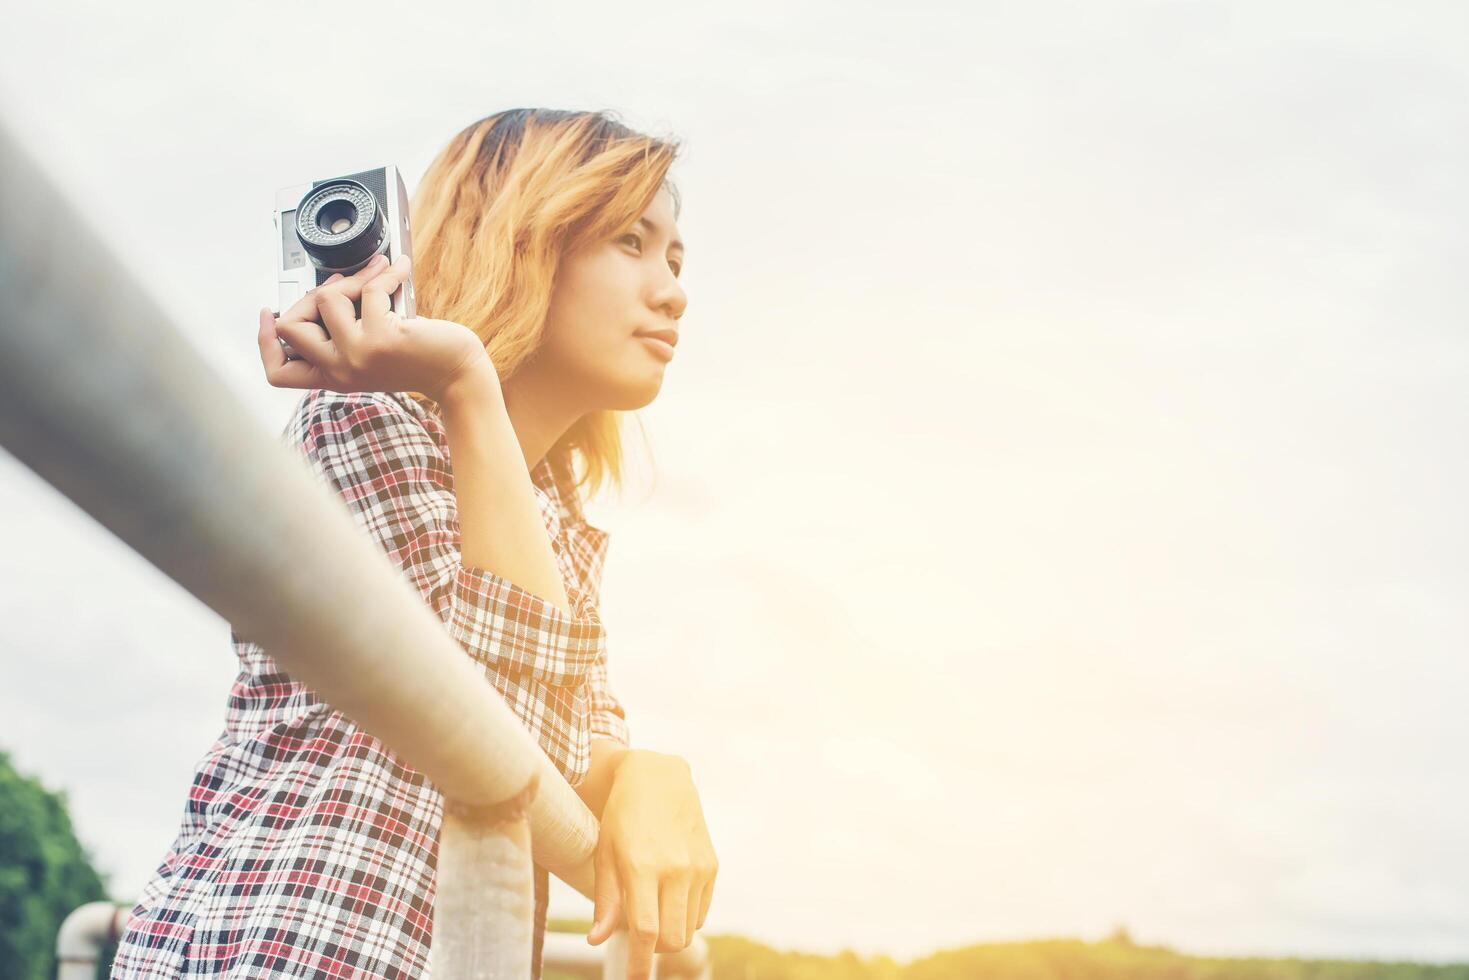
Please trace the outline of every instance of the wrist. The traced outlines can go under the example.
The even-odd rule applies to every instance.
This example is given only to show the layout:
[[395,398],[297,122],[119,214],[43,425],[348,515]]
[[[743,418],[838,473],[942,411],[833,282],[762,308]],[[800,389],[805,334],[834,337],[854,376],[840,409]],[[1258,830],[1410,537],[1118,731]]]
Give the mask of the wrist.
[[464,366],[454,373],[439,391],[430,394],[447,415],[467,406],[482,406],[487,398],[498,402],[503,396],[498,376],[487,353],[481,347],[479,355],[468,358]]
[[634,750],[626,747],[620,747],[607,753],[607,769],[609,781],[615,778],[618,770]]
[[689,764],[682,756],[645,749],[624,748],[618,754],[616,761],[616,767],[610,767],[611,775],[615,777],[617,769],[621,764],[634,756],[638,757],[643,766],[652,765],[659,767],[668,767],[685,771],[691,771]]
[[602,819],[608,797],[613,787],[617,770],[632,751],[621,743],[611,739],[593,737],[591,744],[591,760],[587,776],[574,788],[578,795],[597,819]]

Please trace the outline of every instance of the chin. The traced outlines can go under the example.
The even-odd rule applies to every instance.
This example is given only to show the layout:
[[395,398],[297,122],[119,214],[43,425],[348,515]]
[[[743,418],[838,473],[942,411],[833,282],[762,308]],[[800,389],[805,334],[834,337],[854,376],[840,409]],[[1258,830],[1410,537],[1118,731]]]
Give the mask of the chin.
[[613,410],[624,411],[631,411],[643,408],[654,401],[661,389],[663,381],[662,372],[635,380],[623,378],[621,383],[610,388],[610,403],[605,407]]

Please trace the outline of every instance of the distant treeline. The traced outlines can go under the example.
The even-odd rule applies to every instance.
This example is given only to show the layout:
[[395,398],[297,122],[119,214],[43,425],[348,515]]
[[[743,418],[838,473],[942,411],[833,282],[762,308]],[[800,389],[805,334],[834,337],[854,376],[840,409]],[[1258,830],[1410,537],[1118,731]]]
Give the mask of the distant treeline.
[[64,795],[50,790],[35,779],[18,772],[5,752],[0,750],[0,980],[45,980],[56,975],[54,950],[56,933],[65,916],[81,904],[106,898],[105,884],[74,834]]
[[[1065,940],[980,944],[944,951],[902,965],[888,956],[861,957],[848,950],[833,956],[781,951],[736,935],[705,935],[711,949],[714,980],[1469,980],[1469,964],[1440,965],[1394,962],[1284,958],[1219,958],[1190,956],[1164,947],[1136,945],[1121,930],[1110,939],[1093,943]],[[548,928],[586,932],[590,923],[552,920]],[[562,976],[547,970],[542,980],[566,980]]]

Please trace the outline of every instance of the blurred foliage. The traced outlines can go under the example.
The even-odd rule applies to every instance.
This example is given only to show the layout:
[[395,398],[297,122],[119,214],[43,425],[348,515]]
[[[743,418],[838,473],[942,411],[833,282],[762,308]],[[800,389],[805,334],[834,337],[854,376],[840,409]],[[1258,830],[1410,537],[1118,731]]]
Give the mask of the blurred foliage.
[[0,977],[4,980],[48,980],[56,974],[54,951],[57,932],[63,920],[75,907],[107,897],[103,882],[74,835],[64,796],[17,772],[7,754],[0,751]]
[[[584,940],[591,928],[592,920],[588,918],[553,917],[548,915],[546,927],[547,932],[572,933],[580,935]],[[549,967],[543,962],[543,970],[541,980],[582,980],[582,973],[557,970]]]
[[1213,958],[1184,955],[1166,947],[1135,945],[1121,928],[1105,941],[1091,943],[1069,940],[977,944],[937,953],[900,965],[888,956],[861,957],[847,949],[833,956],[781,951],[736,935],[704,935],[711,948],[714,980],[1469,980],[1469,965],[1436,965],[1355,960],[1320,960],[1289,958]]

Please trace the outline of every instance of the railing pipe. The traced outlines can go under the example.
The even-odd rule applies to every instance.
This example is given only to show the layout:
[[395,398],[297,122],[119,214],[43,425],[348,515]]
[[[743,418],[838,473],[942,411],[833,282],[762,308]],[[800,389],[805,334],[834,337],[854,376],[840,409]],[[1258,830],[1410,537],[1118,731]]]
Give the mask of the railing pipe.
[[58,980],[93,980],[102,950],[120,936],[130,909],[108,902],[100,901],[82,905],[71,912],[63,922],[56,940],[57,972]]

